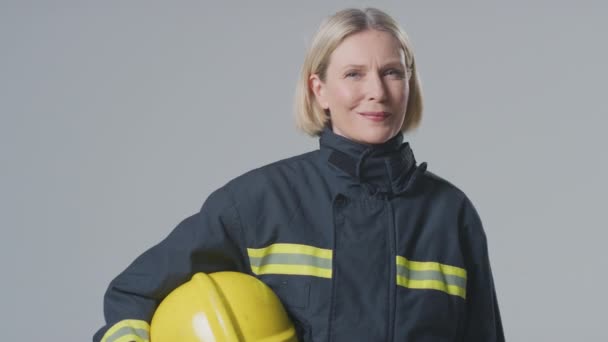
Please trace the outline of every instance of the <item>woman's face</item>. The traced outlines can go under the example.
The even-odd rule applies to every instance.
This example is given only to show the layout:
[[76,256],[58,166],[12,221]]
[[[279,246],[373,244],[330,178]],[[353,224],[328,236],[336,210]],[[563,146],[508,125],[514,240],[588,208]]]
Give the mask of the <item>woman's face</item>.
[[409,92],[408,76],[406,70],[404,53],[398,41],[389,33],[376,30],[368,30],[347,36],[331,55],[324,83],[315,73],[310,77],[311,87],[319,104],[325,109],[329,109],[333,132],[351,140],[368,144],[377,144],[385,142],[397,134],[401,129],[405,115]]

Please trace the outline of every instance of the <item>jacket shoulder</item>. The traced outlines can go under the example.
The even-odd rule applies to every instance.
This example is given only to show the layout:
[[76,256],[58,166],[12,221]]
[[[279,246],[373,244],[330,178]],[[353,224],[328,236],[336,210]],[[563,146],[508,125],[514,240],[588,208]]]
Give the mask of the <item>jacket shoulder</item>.
[[426,169],[422,176],[423,181],[427,187],[429,187],[436,191],[439,191],[443,193],[448,193],[461,198],[465,198],[466,196],[463,190],[450,181]]
[[267,164],[255,168],[231,180],[227,185],[230,186],[240,186],[253,184],[263,180],[273,178],[279,175],[298,173],[309,167],[314,167],[318,151],[311,151],[286,158]]
[[477,226],[481,227],[481,220],[475,206],[469,196],[460,188],[449,181],[427,170],[424,174],[425,183],[430,184],[430,186],[433,190],[432,192],[437,194],[437,198],[441,198],[442,200],[446,200],[454,204],[458,211],[461,219],[467,222],[474,222],[473,226]]
[[255,200],[270,192],[285,191],[289,191],[299,184],[307,177],[316,177],[320,172],[318,162],[317,163],[319,151],[315,150],[286,158],[255,168],[231,180],[223,186],[239,202]]

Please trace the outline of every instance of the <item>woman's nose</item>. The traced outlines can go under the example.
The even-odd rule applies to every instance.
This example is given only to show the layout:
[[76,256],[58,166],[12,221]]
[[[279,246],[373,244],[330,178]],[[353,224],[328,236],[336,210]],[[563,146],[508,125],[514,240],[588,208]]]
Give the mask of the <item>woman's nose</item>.
[[381,76],[377,73],[371,73],[367,80],[366,84],[367,98],[371,100],[381,101],[385,99],[386,94],[385,85]]

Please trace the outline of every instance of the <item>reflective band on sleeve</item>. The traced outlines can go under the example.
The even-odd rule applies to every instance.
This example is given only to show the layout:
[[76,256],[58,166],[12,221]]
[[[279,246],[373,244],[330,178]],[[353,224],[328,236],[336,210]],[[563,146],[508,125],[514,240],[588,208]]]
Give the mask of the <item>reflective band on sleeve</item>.
[[332,251],[327,249],[322,249],[306,245],[290,244],[274,244],[267,247],[256,249],[248,248],[248,253],[252,270],[256,275],[270,274],[306,275],[325,278],[332,278]]
[[429,289],[442,291],[448,294],[466,298],[466,286],[467,274],[465,269],[435,262],[426,262],[412,261],[400,256],[396,256],[397,270],[397,284],[401,286],[413,289]]
[[101,342],[149,342],[149,334],[150,328],[147,322],[140,320],[123,320],[112,326],[104,335]]

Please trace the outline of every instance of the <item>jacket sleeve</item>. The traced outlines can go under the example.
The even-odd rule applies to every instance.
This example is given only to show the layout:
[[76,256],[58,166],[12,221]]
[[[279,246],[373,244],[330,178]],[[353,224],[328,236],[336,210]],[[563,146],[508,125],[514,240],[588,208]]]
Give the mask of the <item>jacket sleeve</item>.
[[464,238],[462,242],[467,270],[466,314],[462,341],[471,342],[504,342],[505,340],[490,264],[486,236],[479,215],[470,200],[465,197],[461,215]]
[[110,283],[104,297],[104,313],[106,325],[99,329],[93,337],[94,342],[124,341],[149,342],[149,323],[156,308],[162,299],[178,286],[187,281],[195,272],[213,272],[227,270],[246,272],[248,268],[244,253],[242,229],[237,208],[227,189],[221,188],[210,195],[198,213],[185,219],[162,241],[142,254]]

